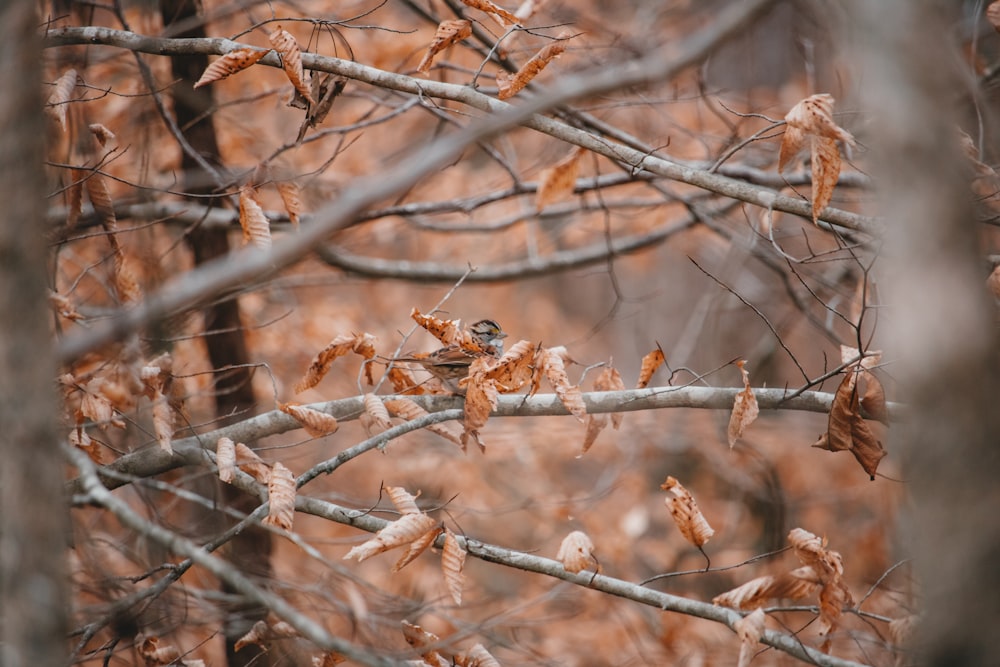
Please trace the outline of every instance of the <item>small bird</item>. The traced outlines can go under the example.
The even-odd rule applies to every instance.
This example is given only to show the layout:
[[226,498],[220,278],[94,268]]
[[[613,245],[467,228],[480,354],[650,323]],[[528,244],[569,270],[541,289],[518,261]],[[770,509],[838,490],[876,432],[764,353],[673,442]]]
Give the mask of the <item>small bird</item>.
[[395,361],[417,363],[434,377],[441,381],[446,388],[455,393],[464,394],[465,390],[459,386],[459,382],[468,376],[470,367],[475,359],[483,357],[499,358],[503,354],[504,340],[507,336],[496,321],[489,319],[483,319],[469,325],[467,329],[477,350],[457,344],[451,344],[425,354],[417,354],[391,359]]

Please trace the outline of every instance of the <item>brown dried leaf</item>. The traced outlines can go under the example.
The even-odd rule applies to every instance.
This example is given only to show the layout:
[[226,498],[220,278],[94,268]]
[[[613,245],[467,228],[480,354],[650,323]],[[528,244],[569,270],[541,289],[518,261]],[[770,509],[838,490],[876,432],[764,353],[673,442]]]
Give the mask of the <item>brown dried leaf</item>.
[[122,252],[117,252],[114,257],[113,268],[114,266],[113,279],[114,286],[120,302],[127,305],[135,304],[142,300],[142,291],[134,274],[129,266],[129,261]]
[[290,531],[293,525],[296,494],[296,479],[290,470],[279,462],[275,462],[271,470],[268,486],[269,511],[262,523]]
[[112,403],[104,394],[102,390],[107,381],[103,378],[95,377],[82,387],[83,392],[79,409],[83,416],[98,424],[114,423],[115,413]]
[[768,575],[756,578],[713,598],[713,604],[745,610],[759,608],[772,599],[785,599],[798,600],[813,594],[819,587],[819,582],[813,570],[806,565],[791,572],[776,576]]
[[360,545],[355,546],[345,555],[344,559],[356,558],[360,562],[372,556],[417,540],[431,530],[437,527],[437,520],[423,513],[414,514],[405,514],[381,530],[372,538]]
[[745,389],[737,394],[735,400],[728,427],[728,440],[730,448],[734,446],[737,440],[742,437],[745,431],[756,419],[759,413],[759,407],[750,385],[749,374],[745,367],[745,360],[735,362],[741,372]]
[[311,104],[316,104],[312,97],[310,83],[303,68],[301,51],[296,39],[279,25],[276,30],[268,35],[270,43],[281,56],[282,65],[287,77],[297,92],[303,96]]
[[545,169],[539,175],[536,197],[536,209],[541,210],[547,205],[561,201],[571,196],[574,191],[579,170],[580,159],[584,152],[583,148],[575,148],[570,154],[552,166]]
[[824,137],[812,137],[811,142],[812,149],[811,162],[812,186],[812,215],[814,224],[818,223],[819,216],[832,199],[833,191],[838,181],[841,168],[841,157],[835,140]]
[[808,137],[804,131],[789,124],[786,126],[779,152],[779,156],[778,169],[779,173],[784,170],[785,166],[801,152],[805,145]]
[[121,248],[116,236],[117,228],[117,221],[112,198],[104,177],[100,172],[95,171],[82,181],[96,213],[100,219],[102,226],[108,233],[108,241],[115,253],[121,253]]
[[82,213],[82,198],[84,186],[83,182],[87,177],[88,171],[77,169],[70,169],[72,181],[67,188],[66,194],[67,204],[67,214],[66,225],[69,230],[74,229]]
[[571,385],[565,370],[562,354],[566,351],[564,347],[542,349],[540,359],[543,372],[559,398],[568,411],[580,421],[584,423],[586,415],[586,408],[579,386]]
[[103,147],[111,142],[116,141],[116,135],[104,125],[99,123],[94,123],[89,125],[89,130],[95,137],[99,144]]
[[[411,400],[403,398],[384,401],[389,413],[410,421],[427,415],[429,413]],[[461,447],[462,428],[453,422],[429,424],[426,429],[448,440]]]
[[[625,387],[623,379],[619,372],[609,363],[601,372],[595,380],[594,385],[595,391],[624,391]],[[611,413],[610,417],[614,430],[620,427],[623,417],[623,413]]]
[[318,656],[312,656],[312,663],[313,667],[333,667],[347,661],[346,657],[339,653],[334,651],[328,651]]
[[573,531],[563,539],[555,559],[560,561],[567,572],[578,573],[597,564],[594,556],[595,546],[587,534],[581,531]]
[[733,627],[740,640],[740,650],[737,667],[749,667],[751,661],[757,648],[757,644],[764,632],[766,615],[762,609],[758,609],[751,614],[736,621]]
[[[403,635],[408,644],[415,649],[419,649],[438,644],[440,643],[440,638],[435,634],[425,630],[421,626],[410,623],[404,620],[402,624]],[[451,667],[451,662],[443,657],[435,650],[431,649],[426,651],[421,652],[422,664],[419,660],[415,663],[422,665],[428,665],[431,667]]]
[[293,181],[276,181],[275,186],[280,196],[292,226],[296,228],[299,226],[301,210],[300,190],[298,184]]
[[433,39],[417,68],[418,73],[426,74],[429,70],[436,55],[448,47],[469,37],[472,33],[471,22],[467,20],[447,20],[440,23]]
[[463,450],[467,447],[468,438],[473,437],[478,443],[478,430],[485,425],[492,411],[496,409],[499,394],[494,380],[485,377],[485,372],[489,367],[489,360],[485,358],[477,358],[472,362],[468,379],[464,412],[463,434],[461,439]]
[[458,344],[462,341],[463,335],[460,320],[443,320],[431,315],[423,315],[416,308],[412,308],[410,316],[415,322],[437,338],[443,345]]
[[410,493],[403,487],[386,487],[385,489],[394,505],[400,513],[404,515],[411,514],[418,514],[422,513],[416,503],[419,492],[415,495]]
[[703,516],[693,496],[672,476],[668,476],[665,482],[661,485],[661,489],[666,490],[671,494],[665,499],[665,503],[683,536],[692,544],[700,548],[714,535],[714,531]]
[[519,22],[518,17],[505,9],[495,4],[489,0],[461,0],[465,5],[482,11],[490,15],[498,24],[502,28],[509,24],[515,24]]
[[[374,343],[375,337],[367,333],[362,334],[342,334],[333,339],[329,344],[314,357],[306,374],[293,388],[294,393],[299,393],[317,385],[328,372],[332,364],[336,359],[353,351],[366,359],[372,359],[375,355]],[[366,368],[368,384],[373,384],[370,365]]]
[[477,643],[468,651],[465,667],[501,667],[499,661],[486,650],[482,645]]
[[270,223],[256,199],[256,194],[253,187],[247,185],[240,189],[239,206],[239,220],[243,231],[244,243],[250,243],[259,248],[270,249],[271,245]]
[[321,437],[336,432],[340,426],[334,416],[317,410],[296,404],[289,404],[278,402],[278,408],[298,421],[311,437]]
[[661,347],[658,344],[657,348],[644,356],[641,363],[641,368],[636,387],[638,389],[645,388],[649,383],[653,375],[665,361],[665,357]]
[[235,449],[237,465],[240,469],[253,477],[259,483],[266,484],[269,482],[272,470],[253,450],[243,443],[236,443]]
[[442,525],[438,524],[417,539],[410,543],[406,553],[393,565],[392,572],[397,572],[411,562],[432,545],[443,530]]
[[250,48],[240,48],[231,51],[209,65],[192,88],[197,88],[225,78],[248,68],[266,56],[269,51]]
[[292,626],[284,621],[277,621],[272,624],[264,620],[259,620],[252,626],[251,630],[238,640],[235,645],[235,652],[247,645],[257,645],[263,648],[268,648],[273,641],[277,639],[302,637],[300,633]]
[[67,107],[73,92],[77,84],[78,75],[76,69],[69,69],[55,82],[53,90],[46,103],[46,110],[59,124],[63,131],[67,131]]
[[160,638],[153,636],[148,636],[136,642],[136,647],[137,651],[144,661],[147,667],[158,667],[172,664],[180,660],[180,652],[174,645],[168,645],[160,646]]
[[550,43],[544,47],[530,59],[512,76],[503,71],[497,73],[496,79],[499,90],[497,98],[504,100],[514,96],[530,83],[551,61],[563,53],[566,49],[567,39],[560,39]]
[[466,551],[450,529],[445,529],[445,539],[441,559],[442,574],[448,589],[456,605],[461,605],[464,585],[464,567],[466,556]]
[[526,340],[521,340],[509,348],[496,363],[484,372],[485,378],[493,380],[500,392],[505,393],[517,391],[531,382],[534,372],[534,360],[539,345]]
[[387,371],[387,376],[393,387],[394,392],[402,394],[417,395],[426,393],[426,389],[418,383],[410,370],[399,366],[394,365]]
[[853,604],[850,593],[843,581],[844,570],[842,557],[838,552],[827,549],[824,541],[817,536],[801,528],[795,528],[788,534],[788,539],[800,561],[811,568],[818,578],[821,588],[819,596],[820,606],[820,634],[826,635],[835,627],[844,607]]
[[856,385],[855,370],[851,369],[838,388],[832,404],[828,422],[828,429],[813,446],[835,452],[849,450],[873,480],[879,463],[886,453],[882,444],[875,436],[868,424],[860,415],[860,404]]
[[851,134],[837,125],[833,119],[833,108],[835,101],[831,95],[824,93],[819,93],[811,96],[799,102],[786,114],[785,119],[789,126],[798,128],[807,134],[841,141],[850,146],[855,146],[855,140]]
[[58,315],[71,321],[78,321],[84,319],[84,316],[78,312],[70,299],[63,295],[50,291],[49,294],[49,301],[52,306]]
[[386,431],[392,427],[391,420],[385,405],[379,397],[373,393],[368,393],[364,395],[364,401],[365,413],[368,417],[370,421],[367,427],[370,436]]
[[234,477],[236,468],[236,449],[235,444],[229,437],[222,437],[217,441],[216,458],[216,463],[218,470],[220,480],[227,483],[231,483]]
[[167,453],[173,453],[171,442],[173,431],[174,413],[166,397],[162,394],[157,394],[154,398],[152,413],[154,432],[159,446],[161,450]]
[[601,413],[596,414],[587,414],[584,422],[585,426],[585,435],[581,450],[580,456],[586,453],[594,443],[599,435],[606,427],[609,420],[607,414]]
[[887,425],[889,424],[889,417],[884,388],[882,384],[874,374],[870,373],[865,373],[866,389],[860,400],[860,405],[863,410],[873,418]]

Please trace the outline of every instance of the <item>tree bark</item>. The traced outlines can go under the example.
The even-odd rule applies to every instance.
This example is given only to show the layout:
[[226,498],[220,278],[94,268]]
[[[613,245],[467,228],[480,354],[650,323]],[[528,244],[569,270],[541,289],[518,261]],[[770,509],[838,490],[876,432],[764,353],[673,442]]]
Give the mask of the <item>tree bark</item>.
[[914,500],[903,535],[914,555],[925,619],[914,636],[920,664],[947,666],[1000,664],[1000,647],[994,634],[1000,625],[1000,523],[996,519],[1000,465],[1000,411],[995,407],[1000,388],[996,308],[988,298],[969,181],[969,164],[958,148],[955,101],[964,97],[959,51],[940,27],[958,24],[957,17],[943,14],[958,9],[960,4],[921,0],[886,0],[876,3],[859,0],[853,3],[854,16],[862,17],[855,52],[862,54],[858,69],[866,86],[866,107],[874,111],[870,140],[878,158],[875,179],[879,184],[887,219],[890,270],[891,342],[901,362],[893,369],[914,418],[897,430],[890,445],[906,457],[905,476]]
[[24,0],[0,4],[0,107],[0,258],[0,320],[5,326],[0,342],[0,571],[2,606],[0,626],[0,664],[10,667],[65,664],[67,659],[68,599],[65,563],[69,519],[63,495],[63,456],[59,448],[57,425],[60,419],[53,389],[55,365],[51,347],[42,342],[51,338],[47,307],[45,217],[44,139],[46,132],[40,86],[42,75],[36,3]]

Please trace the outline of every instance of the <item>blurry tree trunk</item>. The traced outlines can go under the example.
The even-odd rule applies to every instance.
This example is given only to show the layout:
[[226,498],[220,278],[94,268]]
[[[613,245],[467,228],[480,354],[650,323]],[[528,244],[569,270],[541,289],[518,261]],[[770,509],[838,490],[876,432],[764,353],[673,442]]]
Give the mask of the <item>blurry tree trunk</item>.
[[[204,310],[205,340],[210,363],[216,371],[214,390],[216,415],[224,422],[246,418],[255,405],[247,345],[243,331],[238,299],[234,297],[215,302]],[[195,90],[191,87],[208,65],[208,56],[198,54],[171,57],[172,74],[179,81],[173,88],[174,115],[190,145],[210,164],[219,164],[219,148],[212,119],[213,101],[209,87]],[[267,608],[250,604],[231,607],[224,630],[229,667],[252,664],[263,667],[270,663],[268,656],[258,646],[249,646],[235,653],[234,644],[254,623],[267,615]],[[271,537],[265,530],[251,528],[238,534],[229,545],[228,557],[239,570],[251,576],[270,577]],[[205,229],[198,227],[190,231],[187,239],[198,265],[229,254],[228,232],[224,229]],[[195,0],[160,0],[164,27],[178,22],[191,26],[173,37],[205,37],[204,25],[198,20],[198,7]],[[215,181],[190,154],[183,153],[182,164],[186,193],[205,194],[216,191]],[[222,501],[246,513],[255,509],[258,501],[241,493],[230,485],[221,484]]]
[[888,303],[892,303],[892,346],[901,353],[901,364],[893,369],[913,418],[896,431],[891,446],[906,458],[905,477],[915,502],[904,535],[912,544],[925,618],[914,638],[918,665],[1000,665],[1000,646],[995,635],[1000,623],[1000,524],[995,516],[1000,502],[1000,413],[996,406],[1000,388],[996,308],[988,299],[968,179],[968,164],[960,153],[955,134],[956,109],[952,106],[972,84],[959,74],[957,49],[942,32],[942,26],[953,25],[940,12],[960,10],[960,3],[923,0],[854,1],[850,7],[862,21],[855,51],[862,54],[857,71],[867,87],[866,107],[875,111],[869,141],[878,156],[876,174],[888,221],[887,256],[892,258]]
[[0,621],[0,663],[6,667],[29,667],[65,664],[69,606],[65,573],[68,519],[63,490],[64,460],[58,444],[59,412],[53,390],[55,368],[50,346],[44,343],[52,335],[47,316],[45,215],[46,211],[45,175],[43,170],[45,125],[41,109],[41,50],[36,38],[38,25],[36,3],[23,0],[0,5],[0,141],[0,293],[0,322],[10,323],[0,340],[0,574],[2,617]]

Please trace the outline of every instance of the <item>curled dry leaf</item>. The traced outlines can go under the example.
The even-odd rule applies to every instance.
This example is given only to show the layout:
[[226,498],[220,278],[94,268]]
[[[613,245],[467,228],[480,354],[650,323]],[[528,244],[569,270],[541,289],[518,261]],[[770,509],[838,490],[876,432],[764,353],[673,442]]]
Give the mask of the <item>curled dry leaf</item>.
[[812,568],[804,566],[790,572],[775,576],[769,575],[756,578],[713,598],[713,604],[745,610],[758,608],[765,605],[768,601],[785,599],[798,600],[814,594],[819,587],[819,580]]
[[480,644],[476,643],[468,652],[465,667],[501,667],[499,661]]
[[584,423],[586,415],[586,408],[579,386],[571,385],[565,370],[562,353],[565,352],[565,348],[547,348],[542,350],[539,355],[539,362],[543,373],[553,387],[558,397],[568,411],[580,421]]
[[62,130],[66,132],[67,126],[67,106],[74,90],[77,84],[78,75],[76,69],[69,69],[56,81],[53,90],[46,103],[46,110],[59,124]]
[[437,527],[438,523],[434,518],[421,512],[414,514],[405,514],[378,532],[375,536],[364,543],[354,547],[345,555],[344,559],[356,558],[360,562],[372,556],[383,552],[415,541]]
[[283,69],[296,91],[304,97],[311,104],[316,104],[312,97],[310,84],[303,68],[301,51],[296,39],[279,25],[276,30],[268,35],[270,42],[275,50],[280,54]]
[[763,610],[758,608],[755,612],[734,622],[734,628],[740,640],[740,651],[737,666],[742,667],[749,667],[759,641],[764,632],[766,615]]
[[850,451],[865,471],[874,479],[879,463],[886,453],[884,448],[860,413],[860,403],[856,386],[855,369],[850,369],[835,394],[828,421],[828,429],[813,446],[831,451]]
[[453,532],[449,529],[445,529],[445,537],[441,560],[442,574],[448,589],[456,605],[461,605],[464,585],[464,567],[466,556],[466,552]]
[[[621,391],[625,390],[624,380],[618,370],[609,363],[602,371],[595,380],[594,387],[595,391]],[[623,418],[623,413],[611,413],[610,417],[612,422],[613,428],[617,430],[620,426]]]
[[[422,649],[426,647],[435,645],[440,643],[440,638],[435,634],[425,630],[420,626],[404,620],[402,623],[402,629],[404,638],[409,645],[415,649]],[[450,667],[451,662],[442,657],[436,650],[430,649],[425,651],[419,651],[423,662],[417,661],[417,663],[429,665],[431,667]]]
[[[375,337],[367,333],[362,334],[343,334],[336,337],[322,350],[312,360],[306,374],[295,386],[293,392],[299,393],[317,385],[328,372],[336,359],[353,351],[366,359],[372,359],[375,355],[374,343]],[[373,384],[370,365],[366,367],[368,384]]]
[[574,191],[579,170],[580,159],[584,152],[583,148],[575,148],[570,154],[552,166],[545,169],[539,175],[536,197],[536,209],[541,210],[547,205],[561,201],[571,196]]
[[129,262],[123,252],[119,252],[114,255],[113,268],[114,268],[113,277],[113,283],[120,302],[127,305],[132,305],[137,303],[142,300],[142,291],[135,276],[130,267]]
[[788,534],[788,540],[800,561],[815,573],[821,586],[819,595],[820,609],[820,624],[819,631],[821,635],[828,635],[836,625],[844,607],[853,604],[850,593],[843,581],[844,567],[840,553],[827,549],[825,543],[817,536],[801,528],[795,528]]
[[414,395],[418,395],[426,393],[426,389],[420,384],[417,381],[410,370],[399,366],[393,365],[387,372],[387,376],[396,393]]
[[172,438],[174,421],[174,413],[165,395],[159,394],[154,399],[152,413],[154,432],[159,446],[161,450],[169,454],[173,453],[171,442]]
[[663,351],[658,344],[657,348],[644,356],[641,363],[641,368],[636,387],[638,389],[645,388],[649,383],[653,375],[665,361],[665,357]]
[[250,48],[240,48],[229,52],[209,65],[193,87],[197,88],[225,78],[248,68],[263,58],[270,51]]
[[489,0],[461,0],[464,4],[470,7],[481,10],[491,16],[498,24],[502,28],[509,24],[515,24],[519,22],[518,17],[507,10],[497,5]]
[[368,393],[364,395],[363,402],[367,419],[366,427],[370,436],[376,435],[385,431],[392,427],[391,420],[385,405],[379,397],[373,393]]
[[268,484],[269,513],[263,520],[264,525],[269,525],[290,531],[293,525],[296,493],[296,485],[295,478],[289,469],[279,462],[275,462],[272,468]]
[[156,667],[168,665],[178,662],[181,655],[179,650],[174,645],[160,645],[160,638],[153,636],[148,636],[136,642],[137,651],[144,661],[147,667]]
[[411,542],[406,552],[393,566],[392,572],[397,572],[411,562],[432,545],[437,538],[442,533],[443,528],[440,524],[436,524],[433,528],[429,530],[417,539]]
[[92,461],[99,465],[103,465],[111,461],[106,460],[99,445],[91,439],[85,428],[78,425],[68,433],[68,440],[72,446],[85,452]]
[[700,548],[714,535],[714,531],[703,516],[695,500],[689,491],[682,486],[675,478],[669,475],[660,488],[671,494],[664,501],[683,536],[693,545]]
[[340,426],[334,416],[317,410],[296,404],[287,404],[278,402],[278,409],[296,419],[309,435],[315,437],[321,437],[336,432]]
[[410,494],[404,487],[386,487],[386,491],[397,510],[403,515],[412,514],[418,514],[422,513],[416,503],[418,495]]
[[[390,413],[409,421],[428,415],[427,411],[409,399],[398,399],[386,400],[385,405]],[[451,422],[429,424],[426,429],[460,446],[461,442],[462,429],[456,424]]]
[[601,432],[606,428],[609,420],[607,414],[601,413],[596,414],[587,414],[584,422],[585,426],[585,433],[580,455],[581,456],[587,452],[592,446]]
[[94,171],[84,179],[83,183],[95,212],[98,216],[105,231],[108,232],[107,237],[113,251],[117,254],[121,254],[122,250],[117,237],[117,221],[113,201],[103,174]]
[[300,190],[298,184],[293,181],[277,181],[275,185],[286,211],[289,216],[289,220],[293,227],[298,228],[300,221],[301,207]]
[[237,640],[234,648],[237,652],[242,648],[249,645],[256,645],[266,649],[276,639],[301,637],[300,633],[291,625],[283,621],[278,621],[272,624],[264,620],[258,620],[247,633]]
[[259,483],[266,484],[269,482],[272,470],[253,450],[243,443],[236,443],[235,449],[236,457],[236,463],[240,469],[250,475]]
[[246,185],[240,189],[239,206],[239,220],[243,232],[244,242],[263,249],[270,249],[271,245],[270,223],[256,199],[256,194],[253,187]]
[[216,456],[216,463],[218,470],[220,480],[227,483],[231,483],[235,475],[236,465],[236,451],[235,444],[229,437],[222,437],[217,441]]
[[89,125],[89,129],[99,144],[103,147],[112,142],[116,141],[116,135],[104,125],[99,123],[94,123]]
[[484,371],[484,377],[493,381],[501,393],[507,393],[517,391],[531,382],[535,372],[534,363],[538,345],[526,340],[521,340],[509,348],[494,365]]
[[447,345],[460,343],[462,339],[461,322],[458,320],[443,320],[431,315],[425,315],[421,313],[416,308],[412,308],[410,316],[415,322],[437,338],[442,344]]
[[448,47],[469,37],[472,33],[471,22],[467,20],[447,20],[440,23],[426,53],[418,65],[416,72],[424,74],[428,72],[436,55]]
[[484,370],[489,366],[489,361],[485,358],[479,358],[474,360],[470,367],[469,380],[467,386],[464,410],[463,434],[461,439],[463,450],[467,447],[468,438],[473,437],[478,443],[478,430],[485,425],[490,415],[497,408],[499,394],[494,380],[485,377]]
[[68,187],[66,192],[67,206],[67,212],[66,227],[70,230],[74,229],[82,213],[82,198],[84,186],[83,182],[88,176],[88,172],[80,169],[71,169],[70,172],[72,180]]
[[828,94],[816,94],[796,104],[785,117],[787,124],[779,155],[779,173],[787,164],[809,142],[811,152],[813,219],[815,224],[821,212],[829,203],[840,172],[841,160],[836,141],[840,141],[849,146],[856,145],[853,136],[834,122],[832,114],[834,99]]
[[595,546],[587,534],[581,531],[573,531],[564,538],[557,553],[556,559],[560,561],[567,572],[577,573],[597,564],[594,556]]
[[502,70],[497,73],[496,78],[499,91],[498,98],[502,100],[511,98],[525,87],[554,59],[563,53],[566,49],[566,39],[560,39],[550,43],[544,47],[530,59],[512,76]]
[[750,385],[749,374],[745,367],[745,360],[735,362],[741,372],[744,385],[744,389],[736,395],[728,427],[728,442],[731,449],[737,440],[743,436],[744,430],[755,421],[759,413],[759,407]]

